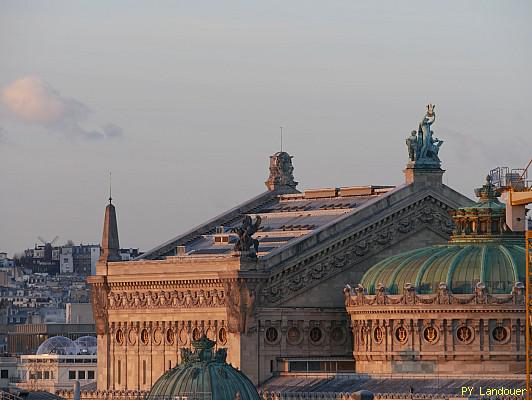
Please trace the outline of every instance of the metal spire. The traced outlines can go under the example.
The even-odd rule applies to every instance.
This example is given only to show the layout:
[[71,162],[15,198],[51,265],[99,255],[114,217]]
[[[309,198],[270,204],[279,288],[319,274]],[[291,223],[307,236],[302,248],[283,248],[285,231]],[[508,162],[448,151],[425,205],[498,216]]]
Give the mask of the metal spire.
[[280,130],[280,150],[282,153],[283,149],[283,128],[281,125]]
[[112,201],[112,174],[110,170],[109,172],[109,202],[111,205]]

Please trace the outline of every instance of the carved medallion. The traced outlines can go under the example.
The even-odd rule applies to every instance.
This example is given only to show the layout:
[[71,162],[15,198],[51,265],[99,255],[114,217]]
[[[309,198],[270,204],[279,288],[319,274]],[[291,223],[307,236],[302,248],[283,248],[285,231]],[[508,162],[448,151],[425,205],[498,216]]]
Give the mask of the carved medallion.
[[423,338],[429,343],[433,344],[437,342],[439,338],[438,331],[435,327],[431,326],[429,326],[424,329],[423,334]]
[[186,329],[187,328],[181,328],[179,332],[179,338],[180,342],[182,345],[186,345],[188,340],[188,333]]
[[395,337],[398,342],[403,344],[406,343],[406,342],[408,338],[408,333],[405,327],[401,326],[399,326],[395,331]]
[[168,328],[166,331],[166,343],[170,345],[173,345],[175,341],[175,337],[174,332],[172,328]]
[[218,340],[220,344],[225,345],[227,342],[227,331],[225,327],[221,327],[218,332]]
[[473,340],[474,336],[474,334],[472,328],[464,325],[462,325],[457,329],[456,334],[457,339],[461,342],[465,344],[469,343]]
[[323,334],[320,328],[318,327],[314,327],[310,329],[309,334],[309,338],[312,344],[318,344],[322,341],[323,335]]
[[509,336],[509,331],[503,326],[497,326],[493,329],[492,334],[492,336],[495,341],[501,344],[505,343],[509,340],[510,334]]
[[131,345],[135,345],[137,341],[137,329],[133,327],[129,329],[128,334],[128,343]]
[[214,341],[216,341],[216,331],[214,327],[209,327],[206,331],[205,333],[208,339]]
[[277,329],[274,327],[270,327],[266,329],[265,337],[267,342],[271,344],[275,344],[277,341],[279,337],[279,335]]
[[192,335],[192,339],[196,341],[200,339],[201,337],[201,333],[200,329],[196,327],[196,328],[193,329]]
[[333,344],[339,345],[344,343],[347,337],[346,332],[344,328],[340,326],[335,326],[331,331],[330,336],[333,342]]
[[373,332],[373,336],[374,342],[378,344],[382,343],[384,336],[384,331],[382,327],[379,326],[375,328]]
[[153,344],[158,345],[160,345],[162,342],[163,336],[162,332],[160,328],[157,328],[153,333]]
[[299,328],[294,326],[292,326],[292,327],[288,329],[286,339],[288,343],[294,345],[299,344],[302,338],[301,332]]
[[123,345],[124,343],[125,336],[123,331],[120,327],[118,330],[117,328],[115,335],[116,343],[120,345]]
[[150,334],[149,333],[148,329],[144,328],[145,329],[142,329],[140,336],[140,342],[144,345],[148,345],[149,341]]

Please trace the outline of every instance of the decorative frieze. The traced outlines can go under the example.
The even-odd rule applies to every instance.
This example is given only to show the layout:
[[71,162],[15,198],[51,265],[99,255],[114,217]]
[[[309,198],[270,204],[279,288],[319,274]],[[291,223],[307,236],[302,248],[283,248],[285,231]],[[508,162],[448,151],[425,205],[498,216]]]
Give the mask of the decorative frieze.
[[515,283],[511,294],[488,294],[483,283],[478,282],[474,294],[452,294],[448,289],[446,283],[440,283],[437,293],[433,294],[420,295],[415,293],[415,287],[407,282],[404,288],[404,294],[398,295],[390,295],[386,293],[386,288],[381,284],[377,285],[375,296],[365,294],[365,288],[359,284],[354,288],[347,284],[344,289],[345,307],[368,306],[397,305],[473,305],[477,304],[490,305],[502,305],[506,304],[519,305],[523,306],[525,293],[524,286],[521,282]]
[[127,309],[143,309],[166,308],[193,308],[216,307],[226,307],[226,297],[223,289],[212,288],[214,289],[181,290],[139,291],[110,291],[107,297],[108,309],[112,310]]

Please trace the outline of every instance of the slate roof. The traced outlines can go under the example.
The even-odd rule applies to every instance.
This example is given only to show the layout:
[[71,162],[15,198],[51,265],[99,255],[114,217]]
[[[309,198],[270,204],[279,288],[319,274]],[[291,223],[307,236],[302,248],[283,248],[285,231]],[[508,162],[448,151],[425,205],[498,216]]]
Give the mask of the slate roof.
[[155,248],[145,253],[137,259],[159,259],[177,254],[177,246],[185,246],[185,254],[189,256],[230,255],[238,236],[231,232],[232,228],[240,226],[242,220],[245,215],[249,215],[253,218],[259,215],[262,219],[261,227],[254,237],[259,240],[259,249],[258,256],[262,257],[273,251],[290,245],[293,241],[312,234],[319,228],[347,215],[356,213],[357,209],[369,201],[385,194],[394,189],[394,186],[361,186],[353,187],[318,189],[292,193],[278,194],[274,192],[267,192],[226,212],[202,225]]

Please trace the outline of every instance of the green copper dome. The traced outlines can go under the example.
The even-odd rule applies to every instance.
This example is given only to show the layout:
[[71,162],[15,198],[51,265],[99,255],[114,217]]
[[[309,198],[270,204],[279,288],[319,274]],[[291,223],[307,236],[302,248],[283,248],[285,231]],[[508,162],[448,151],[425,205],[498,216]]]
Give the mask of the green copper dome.
[[486,184],[475,192],[480,197],[479,202],[471,206],[458,209],[452,212],[455,228],[451,241],[446,245],[439,245],[417,249],[389,257],[376,264],[365,273],[360,283],[370,294],[374,294],[377,285],[382,284],[390,294],[401,294],[406,283],[413,285],[419,294],[428,294],[436,292],[441,283],[445,283],[451,292],[457,294],[474,293],[477,282],[482,282],[486,287],[488,293],[495,294],[511,293],[515,282],[525,282],[525,242],[524,235],[510,232],[505,223],[505,206],[497,199],[498,195],[488,177]]
[[226,349],[222,348],[214,352],[213,348],[215,343],[204,336],[199,341],[193,341],[194,352],[188,349],[181,349],[182,363],[174,368],[169,370],[158,379],[147,396],[147,400],[171,399],[188,397],[190,399],[231,400],[237,399],[246,400],[260,400],[259,396],[254,385],[243,373],[226,363]]

